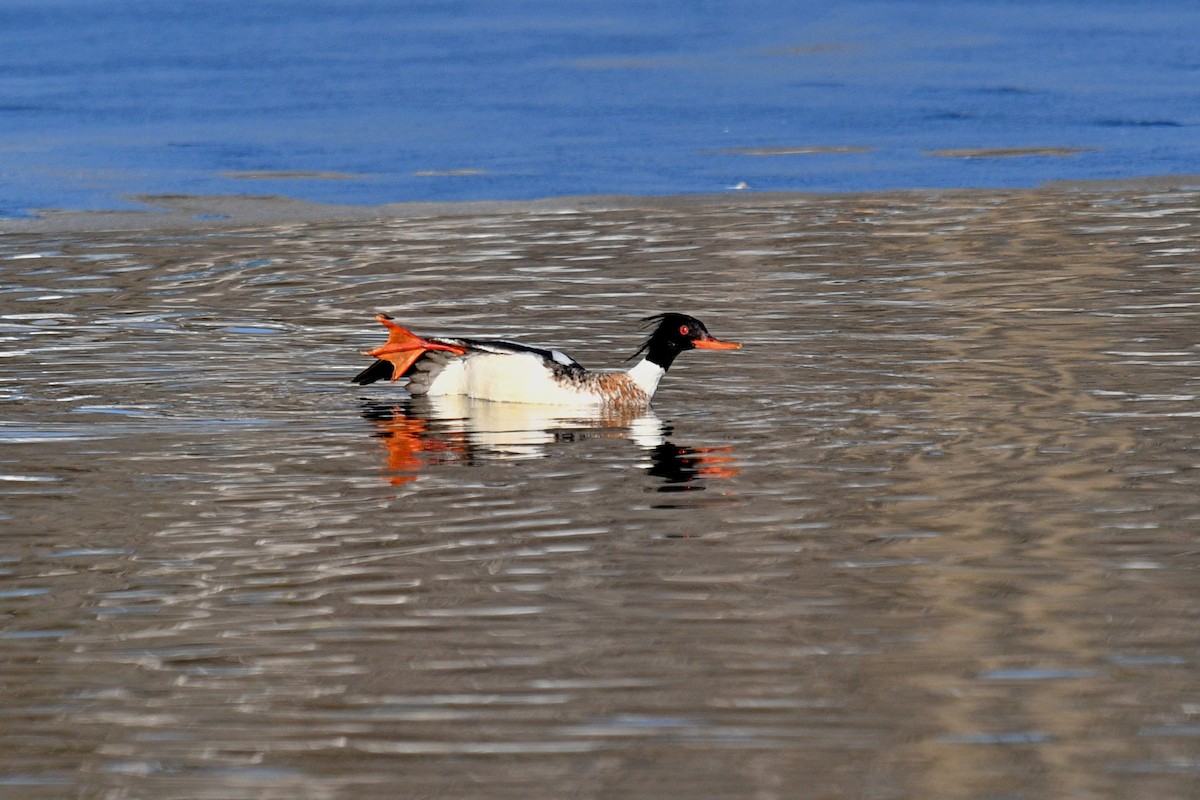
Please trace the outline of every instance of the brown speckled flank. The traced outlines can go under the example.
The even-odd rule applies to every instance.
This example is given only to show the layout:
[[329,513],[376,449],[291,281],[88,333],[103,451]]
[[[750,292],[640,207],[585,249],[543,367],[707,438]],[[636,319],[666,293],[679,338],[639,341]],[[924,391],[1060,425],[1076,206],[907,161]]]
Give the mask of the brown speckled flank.
[[613,373],[611,374],[587,374],[580,376],[558,378],[560,382],[586,393],[594,393],[600,397],[602,406],[617,409],[635,410],[647,408],[652,398],[625,373]]

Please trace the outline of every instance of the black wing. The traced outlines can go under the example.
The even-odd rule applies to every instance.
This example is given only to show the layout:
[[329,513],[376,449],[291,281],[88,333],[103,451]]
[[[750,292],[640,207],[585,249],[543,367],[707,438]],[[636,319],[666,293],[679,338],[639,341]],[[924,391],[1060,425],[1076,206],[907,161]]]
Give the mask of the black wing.
[[551,367],[562,374],[575,375],[585,373],[586,369],[574,359],[561,351],[534,347],[511,341],[499,340],[447,339],[446,343],[465,346],[471,351],[501,354],[528,354],[536,356],[547,362]]

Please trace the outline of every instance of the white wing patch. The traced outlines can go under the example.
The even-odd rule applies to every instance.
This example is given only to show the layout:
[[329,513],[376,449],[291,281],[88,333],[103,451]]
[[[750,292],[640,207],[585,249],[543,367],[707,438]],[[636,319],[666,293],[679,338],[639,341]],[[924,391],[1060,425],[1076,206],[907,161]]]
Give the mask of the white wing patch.
[[558,350],[552,350],[550,351],[553,361],[561,365],[569,367],[577,367],[581,366],[575,359]]

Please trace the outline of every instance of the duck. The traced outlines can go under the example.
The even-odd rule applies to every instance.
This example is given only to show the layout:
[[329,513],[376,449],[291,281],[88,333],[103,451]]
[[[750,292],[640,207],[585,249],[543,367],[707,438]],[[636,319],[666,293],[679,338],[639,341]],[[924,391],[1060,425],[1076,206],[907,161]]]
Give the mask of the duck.
[[351,380],[362,387],[383,380],[408,379],[407,389],[411,395],[432,397],[463,396],[486,401],[630,410],[647,409],[660,383],[678,355],[689,350],[737,350],[742,344],[713,338],[702,321],[685,313],[667,312],[642,319],[642,329],[653,329],[629,361],[642,356],[632,368],[622,371],[591,371],[560,350],[534,347],[512,341],[458,337],[422,337],[405,328],[384,312],[374,318],[390,331],[387,343],[363,353],[377,360]]

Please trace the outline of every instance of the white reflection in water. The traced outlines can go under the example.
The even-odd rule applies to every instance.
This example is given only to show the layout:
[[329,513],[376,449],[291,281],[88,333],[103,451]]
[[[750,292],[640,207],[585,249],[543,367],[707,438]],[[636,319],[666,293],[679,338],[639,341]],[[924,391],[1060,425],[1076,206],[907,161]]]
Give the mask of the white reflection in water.
[[672,428],[651,410],[636,414],[606,409],[579,409],[553,405],[493,402],[455,396],[450,397],[407,399],[397,403],[363,402],[362,415],[375,426],[372,435],[380,439],[386,450],[385,475],[394,486],[410,482],[431,465],[458,464],[468,466],[479,462],[546,458],[553,447],[595,438],[625,439],[644,455],[634,463],[648,474],[663,479],[659,491],[703,489],[705,480],[729,478],[739,474],[731,448],[679,445],[671,440]]

